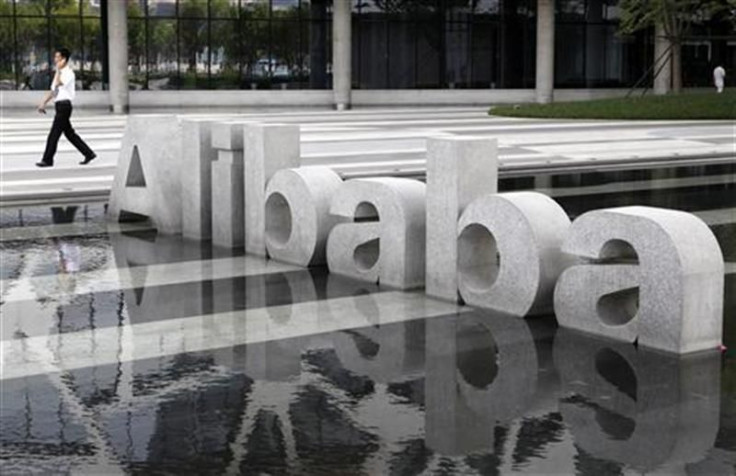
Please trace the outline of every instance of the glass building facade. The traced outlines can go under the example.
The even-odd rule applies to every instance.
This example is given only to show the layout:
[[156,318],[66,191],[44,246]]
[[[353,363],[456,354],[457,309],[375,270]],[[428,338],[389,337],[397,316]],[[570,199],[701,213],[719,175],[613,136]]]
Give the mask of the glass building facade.
[[77,72],[78,86],[84,89],[103,89],[104,55],[106,49],[102,32],[100,0],[0,0],[0,89],[47,89],[53,76],[51,65],[55,48],[64,45],[74,53],[73,66]]
[[[115,0],[128,2],[129,82],[131,89],[331,89],[332,1],[344,1],[352,3],[352,88],[357,89],[456,89],[531,88],[535,87],[536,0]],[[105,89],[105,4],[99,0],[0,0],[0,89],[44,89],[50,81],[49,65],[55,47],[62,45],[72,49],[81,89]],[[653,59],[653,35],[650,30],[627,36],[618,33],[618,0],[556,0],[555,88],[622,88],[631,86],[644,76]],[[730,70],[736,67],[736,38],[726,22],[697,28],[694,39],[683,44],[684,86],[710,86],[710,72],[717,61]]]
[[129,78],[132,89],[323,89],[331,87],[328,80],[328,59],[331,55],[331,39],[327,0],[135,0],[128,3]]

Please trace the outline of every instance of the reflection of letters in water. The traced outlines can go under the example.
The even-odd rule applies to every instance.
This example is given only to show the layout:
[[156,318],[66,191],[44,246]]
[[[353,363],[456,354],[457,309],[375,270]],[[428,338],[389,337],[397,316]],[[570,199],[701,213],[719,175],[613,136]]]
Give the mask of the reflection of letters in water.
[[[299,131],[297,125],[186,122],[188,136],[201,138],[196,127],[212,127],[212,148],[221,148],[217,160],[188,160],[196,169],[176,166],[180,150],[191,156],[192,150],[183,150],[180,121],[175,116],[130,118],[111,195],[110,216],[119,220],[130,212],[148,216],[161,232],[205,237],[226,234],[234,239],[222,241],[230,246],[240,246],[243,238],[248,252],[303,266],[327,262],[329,271],[402,289],[426,286],[428,294],[455,301],[461,296],[468,304],[520,316],[556,311],[560,325],[680,354],[712,349],[720,345],[722,333],[724,270],[722,253],[711,231],[699,218],[684,212],[646,207],[628,207],[588,212],[571,223],[559,205],[545,195],[533,192],[497,194],[497,142],[484,138],[441,136],[428,141],[427,186],[416,180],[389,178],[344,180],[324,167],[299,167]],[[228,168],[228,180],[217,181],[214,166],[224,155],[243,152],[243,167]],[[190,223],[183,215],[212,210],[210,234],[200,229],[207,220],[198,220],[193,232],[181,225]],[[144,186],[129,186],[126,182],[134,151],[140,165]],[[212,175],[212,196],[202,196],[207,189],[200,182]],[[213,157],[211,151],[197,143],[200,156]],[[226,196],[209,207],[201,202]],[[192,212],[181,203],[197,205]],[[198,173],[199,182],[188,177]],[[242,180],[231,175],[243,172]],[[170,173],[180,169],[182,177]]]
[[503,315],[477,312],[462,317],[462,319],[449,318],[428,320],[426,324],[426,375],[425,379],[426,409],[426,437],[428,448],[443,454],[466,454],[494,447],[495,426],[506,424],[523,415],[537,391],[538,363],[535,343],[526,322]]
[[576,445],[594,457],[622,463],[644,473],[657,469],[663,474],[684,474],[685,465],[702,461],[714,444],[719,426],[720,394],[720,357],[717,352],[681,357],[654,352],[628,345],[584,337],[572,331],[560,329],[555,337],[554,360],[562,383],[560,409],[563,419],[573,434]]
[[[445,315],[431,319],[385,324],[381,319],[404,311],[381,297],[392,295],[373,284],[331,275],[319,268],[258,275],[229,283],[233,288],[228,308],[267,308],[275,311],[267,321],[244,322],[242,327],[219,331],[250,335],[261,333],[257,325],[279,328],[305,328],[305,335],[287,339],[275,339],[213,354],[214,362],[242,370],[250,379],[283,384],[285,392],[298,382],[306,367],[315,367],[331,382],[357,399],[383,391],[383,386],[407,385],[413,402],[424,411],[424,433],[427,447],[436,454],[450,456],[508,450],[509,428],[522,427],[531,420],[554,424],[553,437],[566,439],[568,430],[576,447],[590,456],[642,472],[658,470],[666,474],[679,473],[687,465],[703,461],[714,444],[719,424],[720,390],[719,355],[711,353],[680,357],[651,351],[625,344],[591,338],[575,332],[513,318],[508,315],[478,310],[457,315]],[[113,243],[118,266],[155,263],[159,260],[194,260],[202,254],[199,245],[183,246],[178,237],[117,234]],[[174,309],[180,315],[217,312],[212,285],[198,288],[174,287],[187,294],[187,300],[175,295],[159,296],[143,294],[141,302],[135,303],[135,293],[125,291],[128,316],[134,322],[167,311],[171,302],[187,301],[204,307]],[[355,314],[363,324],[348,331],[316,333],[326,321],[342,321]],[[287,311],[287,303],[313,303],[317,322]],[[528,444],[528,436],[519,428],[514,435],[516,449]],[[156,276],[142,275],[141,288],[158,293],[155,286],[146,286],[146,279],[155,280]],[[371,406],[356,406],[366,412]],[[553,348],[553,358],[545,357]]]

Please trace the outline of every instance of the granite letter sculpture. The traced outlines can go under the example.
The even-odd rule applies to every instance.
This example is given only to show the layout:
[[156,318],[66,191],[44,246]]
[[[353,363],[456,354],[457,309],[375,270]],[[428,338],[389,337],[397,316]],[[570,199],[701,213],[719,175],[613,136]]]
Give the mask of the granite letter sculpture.
[[302,167],[282,170],[275,173],[268,183],[265,193],[265,243],[269,256],[277,260],[301,266],[325,264],[325,248],[328,234],[338,219],[328,214],[332,196],[341,185],[343,180],[329,167]]
[[405,290],[425,285],[429,294],[454,301],[460,296],[467,304],[518,316],[548,313],[554,308],[560,325],[681,355],[717,347],[722,339],[724,260],[714,235],[699,218],[684,212],[644,207],[628,207],[588,212],[571,224],[563,209],[546,195],[530,192],[495,194],[497,173],[496,144],[490,139],[438,137],[428,140],[427,182],[389,177],[343,181],[334,171],[323,167],[299,167],[299,126],[242,122],[181,121],[173,115],[130,117],[110,198],[109,216],[117,221],[133,214],[148,216],[162,234],[184,233],[188,237],[206,240],[208,215],[210,211],[214,244],[246,247],[247,252],[303,266],[327,262],[330,272]]
[[300,131],[298,125],[275,124],[252,124],[245,127],[245,152],[244,178],[245,182],[245,209],[244,213],[245,235],[245,246],[246,252],[260,256],[266,256],[266,244],[265,237],[266,223],[265,219],[266,187],[269,180],[276,172],[283,169],[300,167]]
[[182,232],[181,180],[179,174],[172,171],[179,171],[181,154],[181,128],[178,118],[173,115],[147,115],[145,116],[131,116],[128,121],[123,139],[117,168],[111,191],[108,213],[109,217],[116,221],[124,219],[131,213],[148,217],[161,234],[176,234]]
[[557,278],[570,261],[559,251],[570,223],[566,213],[555,201],[543,194],[532,192],[514,192],[494,195],[487,195],[475,200],[465,209],[457,225],[458,285],[460,294],[467,304],[495,310],[518,316],[551,312],[554,285]]
[[429,138],[427,142],[427,205],[426,212],[427,242],[427,255],[433,258],[426,260],[426,291],[428,295],[454,301],[458,299],[456,228],[457,221],[467,205],[475,199],[485,194],[496,193],[498,164],[497,153],[497,141],[493,139],[462,136]]
[[243,151],[244,147],[243,128],[248,123],[233,121],[217,123],[212,128],[212,147],[217,149],[217,160],[212,163],[212,242],[219,246],[232,248],[244,246],[244,177],[243,173],[244,165]]
[[425,184],[415,180],[396,178],[353,179],[343,183],[332,198],[331,214],[348,220],[373,219],[378,221],[343,223],[335,226],[329,236],[327,246],[327,262],[331,272],[380,283],[384,285],[405,289],[420,287],[424,284],[425,266]]
[[560,277],[555,290],[555,308],[559,325],[630,342],[638,341],[641,345],[675,353],[685,353],[716,348],[721,342],[723,309],[724,263],[718,243],[707,225],[694,215],[678,211],[636,206],[588,212],[575,220],[563,247],[564,252],[581,256],[586,262],[567,269]]
[[212,239],[212,202],[211,198],[212,188],[212,162],[217,159],[217,150],[212,147],[211,132],[213,121],[196,119],[183,119],[181,123],[182,133],[182,165],[180,169],[181,183],[182,219],[182,233],[184,237],[199,241]]

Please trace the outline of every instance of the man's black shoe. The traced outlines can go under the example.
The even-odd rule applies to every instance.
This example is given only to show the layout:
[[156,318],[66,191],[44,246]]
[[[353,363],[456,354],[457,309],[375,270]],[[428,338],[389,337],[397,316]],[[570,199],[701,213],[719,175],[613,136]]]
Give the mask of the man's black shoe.
[[93,156],[86,157],[85,160],[81,161],[80,164],[81,165],[87,165],[97,157],[96,155],[91,155]]
[[51,167],[54,165],[42,161],[35,164],[38,167]]

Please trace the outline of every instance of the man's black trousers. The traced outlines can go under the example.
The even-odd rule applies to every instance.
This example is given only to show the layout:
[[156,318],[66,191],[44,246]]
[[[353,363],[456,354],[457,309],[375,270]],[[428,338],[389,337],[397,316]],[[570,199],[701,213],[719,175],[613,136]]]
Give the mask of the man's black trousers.
[[71,124],[70,119],[72,112],[72,103],[69,101],[60,101],[55,103],[55,108],[56,112],[51,130],[48,135],[46,147],[42,161],[48,164],[53,164],[54,156],[56,152],[58,142],[62,133],[79,151],[86,158],[94,156],[94,153],[89,147],[76,133]]

